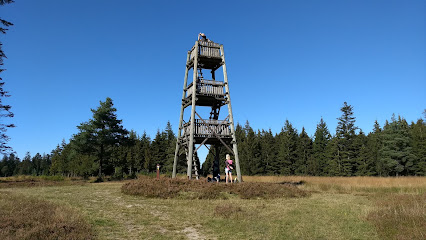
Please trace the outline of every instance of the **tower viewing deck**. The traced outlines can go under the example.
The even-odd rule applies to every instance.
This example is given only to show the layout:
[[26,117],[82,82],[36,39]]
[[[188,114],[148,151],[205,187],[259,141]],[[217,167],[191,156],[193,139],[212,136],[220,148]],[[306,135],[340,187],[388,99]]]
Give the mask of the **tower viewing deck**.
[[[229,121],[225,120],[207,120],[195,119],[194,140],[196,144],[201,144],[204,140],[204,144],[208,144],[212,145],[216,144],[220,144],[220,140],[218,140],[218,137],[222,139],[225,143],[230,144],[232,140],[230,125]],[[191,133],[190,129],[191,125],[190,122],[183,124],[183,131],[182,136],[182,143],[185,144],[188,139]]]
[[[209,41],[204,41],[200,40],[199,42],[198,40],[198,60],[201,68],[208,69],[216,70],[217,69],[222,65],[222,57],[223,53],[221,53],[220,46],[222,46],[218,43],[213,42]],[[190,59],[188,65],[193,66],[196,53],[197,44],[195,44],[190,51]]]
[[[197,81],[196,88],[196,104],[200,106],[221,106],[225,105],[226,97],[226,92],[224,91],[225,83],[220,81],[206,80],[202,79]],[[186,93],[186,97],[183,102],[184,106],[189,106],[191,103],[193,94],[192,89],[193,83],[190,83],[186,89],[185,88]]]

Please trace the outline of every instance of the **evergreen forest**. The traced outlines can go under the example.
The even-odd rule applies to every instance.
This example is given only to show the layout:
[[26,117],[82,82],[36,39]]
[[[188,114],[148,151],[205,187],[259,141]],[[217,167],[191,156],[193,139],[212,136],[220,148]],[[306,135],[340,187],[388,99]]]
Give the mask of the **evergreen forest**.
[[[274,133],[270,130],[254,130],[247,121],[244,125],[236,124],[236,134],[242,175],[298,175],[321,176],[426,176],[426,115],[415,122],[408,123],[402,116],[394,116],[381,127],[377,121],[372,123],[373,129],[369,134],[357,127],[352,106],[345,102],[341,108],[341,116],[337,120],[335,132],[328,129],[326,122],[321,118],[312,137],[303,129],[299,132],[287,119],[279,133]],[[112,99],[108,98],[96,109],[92,109],[93,117],[77,126],[78,132],[67,141],[63,140],[50,154],[36,153],[33,157],[28,152],[22,160],[12,153],[4,156],[0,162],[0,177],[16,175],[57,175],[69,177],[84,177],[97,176],[100,180],[104,175],[115,179],[132,178],[139,174],[149,174],[156,171],[156,165],[160,164],[162,173],[171,175],[176,144],[176,136],[169,121],[163,130],[158,130],[153,139],[145,133],[139,134],[134,131],[129,131],[124,128],[116,113]],[[210,151],[201,169],[203,175],[211,174],[215,152]],[[178,163],[178,173],[186,174],[186,161],[182,158]],[[220,156],[225,156],[227,149],[223,146],[219,151]]]

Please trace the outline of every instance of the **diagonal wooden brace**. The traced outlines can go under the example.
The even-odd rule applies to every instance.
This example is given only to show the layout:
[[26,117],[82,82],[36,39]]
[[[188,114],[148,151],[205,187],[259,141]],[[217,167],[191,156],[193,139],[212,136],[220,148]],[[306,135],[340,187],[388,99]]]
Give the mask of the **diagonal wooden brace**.
[[230,153],[234,154],[233,150],[225,143],[215,131],[213,131],[205,121],[196,111],[195,113],[200,119],[208,128],[215,136],[230,152]]

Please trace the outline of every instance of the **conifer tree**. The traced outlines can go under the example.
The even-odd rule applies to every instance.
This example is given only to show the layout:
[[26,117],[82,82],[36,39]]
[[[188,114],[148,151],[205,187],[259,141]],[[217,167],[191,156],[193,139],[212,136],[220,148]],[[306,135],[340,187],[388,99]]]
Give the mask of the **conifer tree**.
[[326,175],[327,159],[326,148],[330,140],[331,136],[326,124],[321,116],[321,119],[317,126],[314,136],[315,138],[313,144],[313,152],[311,160],[308,163],[308,173],[311,175],[318,176],[322,175],[322,176]]
[[297,154],[297,149],[298,135],[297,131],[287,119],[285,124],[278,136],[278,141],[279,147],[277,157],[280,167],[280,174],[287,175],[293,175],[294,171],[295,163],[298,157]]
[[418,119],[416,123],[412,123],[410,129],[410,134],[412,141],[412,147],[413,153],[415,158],[413,166],[413,174],[417,175],[424,176],[426,175],[426,122],[422,119]]
[[41,169],[41,175],[49,175],[49,171],[51,164],[51,156],[48,154],[43,154],[42,158]]
[[399,117],[397,121],[394,114],[391,118],[392,122],[384,126],[383,133],[382,132],[383,140],[383,146],[380,151],[381,162],[383,161],[387,169],[387,174],[397,176],[402,175],[406,175],[410,174],[413,170],[413,162],[415,157],[412,153],[412,149],[410,141],[407,122],[403,118]]
[[369,160],[372,165],[371,168],[371,174],[368,175],[377,175],[382,176],[382,171],[384,167],[380,161],[379,152],[382,146],[381,135],[381,128],[377,120],[376,120],[374,124],[373,131],[367,135],[367,147],[366,151],[370,152],[369,153]]
[[165,131],[160,132],[158,129],[155,137],[151,145],[151,150],[152,160],[153,160],[150,165],[148,170],[151,172],[155,170],[157,164],[161,165],[160,166],[160,170],[161,172],[165,172],[166,171],[165,164],[166,166],[167,153],[167,149],[169,146],[167,140],[167,135]]
[[358,149],[355,149],[354,142],[356,135],[355,131],[357,128],[355,125],[355,118],[353,115],[353,107],[345,102],[343,106],[340,110],[342,111],[342,116],[338,118],[338,124],[336,128],[336,134],[337,140],[338,152],[336,156],[339,163],[339,174],[345,176],[351,176],[354,172],[354,164]]
[[129,138],[128,138],[126,146],[127,150],[126,159],[126,164],[127,172],[129,177],[134,178],[136,175],[136,171],[137,153],[136,143],[138,140],[137,135],[135,131],[131,130],[129,134]]
[[[8,91],[4,90],[3,86],[5,83],[0,76],[0,119],[2,120],[0,123],[0,153],[6,154],[12,150],[8,143],[10,139],[6,132],[10,128],[16,127],[14,124],[10,124],[4,123],[4,118],[11,118],[15,116],[11,111],[11,106],[3,103],[3,99],[10,96]],[[12,23],[0,18],[0,33],[5,34],[8,29],[6,28],[13,25]],[[3,59],[7,57],[2,49],[2,44],[0,41],[0,73],[4,71],[3,66]],[[8,4],[14,2],[13,0],[1,0],[0,5]]]
[[[167,136],[166,139],[167,144],[166,159],[166,166],[164,166],[165,170],[170,173],[173,171],[173,167],[175,151],[176,143],[177,140],[175,135],[172,129],[172,125],[171,125],[170,121],[168,121],[165,130],[165,132]],[[199,169],[201,167],[198,160],[197,165]]]
[[368,145],[369,141],[368,137],[366,136],[362,130],[361,129],[359,133],[355,138],[354,143],[355,149],[359,149],[358,155],[357,156],[355,160],[355,166],[356,170],[355,175],[360,176],[371,176],[375,174],[375,164],[373,156],[374,152]]
[[262,130],[259,136],[260,136],[261,157],[263,161],[264,169],[264,174],[270,175],[277,174],[279,169],[274,166],[276,163],[276,157],[277,153],[276,148],[275,139],[272,133],[271,129],[269,129],[269,131]]
[[4,155],[0,165],[1,166],[0,171],[0,176],[5,177],[6,177],[18,174],[18,173],[20,170],[19,168],[20,162],[19,158],[16,157],[15,154],[11,153],[9,156],[5,155]]
[[58,144],[56,148],[51,152],[52,158],[52,164],[50,168],[50,173],[54,175],[59,174],[63,174],[65,167],[65,162],[62,155],[62,152],[67,143],[63,139],[61,145]]
[[297,159],[294,164],[294,174],[299,175],[307,175],[308,173],[308,163],[311,161],[312,157],[313,142],[306,132],[304,127],[302,127],[302,130],[298,138],[299,140],[297,148],[298,153],[296,154],[298,155]]
[[32,164],[33,166],[32,175],[37,176],[41,175],[42,170],[41,172],[42,156],[38,153],[36,153],[32,158]]
[[256,175],[262,173],[264,165],[261,158],[260,145],[259,139],[254,131],[250,126],[247,130],[247,137],[245,143],[248,155],[247,161],[246,161],[248,173],[247,171],[248,176],[249,175]]
[[145,131],[144,131],[143,135],[140,137],[136,143],[136,167],[137,171],[143,171],[147,173],[150,165],[151,160],[150,151],[151,138],[147,135]]
[[98,176],[98,180],[102,181],[103,168],[108,166],[111,154],[114,146],[121,145],[127,137],[128,132],[121,124],[122,120],[117,119],[116,113],[117,109],[113,107],[113,103],[112,99],[108,97],[104,102],[100,101],[100,106],[96,109],[92,109],[93,118],[86,122],[81,123],[77,128],[79,129],[79,133],[73,136],[76,145],[79,152],[93,156],[95,156],[99,167]]
[[[238,149],[239,155],[239,160],[241,168],[241,174],[243,175],[247,174],[247,160],[248,162],[247,155],[248,157],[246,146],[246,137],[247,139],[246,132],[246,126],[243,128],[238,122],[235,128],[235,132]],[[224,161],[220,160],[222,161],[219,161],[220,165],[220,168],[221,172],[225,170],[222,170],[222,165]],[[223,154],[224,149],[221,149],[221,154]],[[223,160],[223,157],[219,158]],[[247,125],[248,120],[245,124]],[[222,156],[224,155],[219,155]]]
[[28,151],[20,164],[19,169],[20,169],[19,174],[22,175],[28,175],[32,174],[33,167],[32,165],[31,156],[29,152]]
[[335,136],[333,136],[328,143],[326,147],[326,151],[327,161],[324,171],[325,175],[328,176],[341,176],[342,170],[342,165],[341,156],[339,153],[339,147],[338,143],[339,139]]

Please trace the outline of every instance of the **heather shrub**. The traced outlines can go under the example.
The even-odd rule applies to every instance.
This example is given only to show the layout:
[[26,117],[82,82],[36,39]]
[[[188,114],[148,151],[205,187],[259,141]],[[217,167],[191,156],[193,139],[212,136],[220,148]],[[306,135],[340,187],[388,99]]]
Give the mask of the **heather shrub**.
[[244,199],[260,199],[301,197],[305,197],[309,195],[306,191],[301,190],[294,186],[274,183],[242,183],[236,184],[210,183],[203,180],[197,180],[173,179],[163,177],[159,179],[142,176],[136,180],[127,183],[122,186],[122,193],[133,195],[138,195],[150,198],[172,198],[207,199],[225,199],[230,196],[235,196]]

